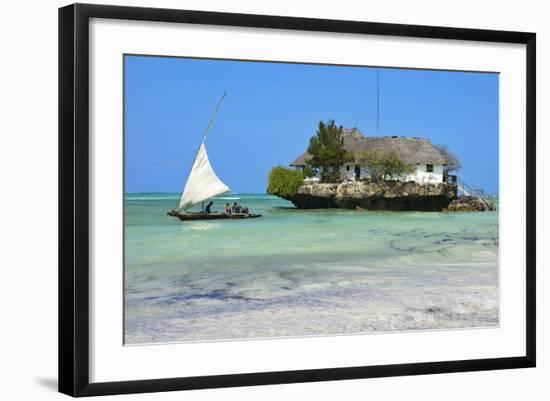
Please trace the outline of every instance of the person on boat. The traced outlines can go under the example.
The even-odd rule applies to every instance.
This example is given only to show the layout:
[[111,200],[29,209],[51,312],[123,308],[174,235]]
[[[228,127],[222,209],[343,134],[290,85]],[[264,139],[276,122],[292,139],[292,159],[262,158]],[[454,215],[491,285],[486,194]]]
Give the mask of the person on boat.
[[226,203],[224,209],[224,214],[230,215],[231,213],[231,208],[229,203]]
[[209,214],[210,212],[211,214],[211,208],[213,204],[213,203],[214,202],[210,201],[205,208],[205,212]]
[[234,203],[231,210],[233,214],[234,213],[241,213],[241,206],[236,202],[234,202]]
[[244,206],[243,206],[241,210],[242,213],[244,214],[248,214],[249,212],[249,211],[248,207]]

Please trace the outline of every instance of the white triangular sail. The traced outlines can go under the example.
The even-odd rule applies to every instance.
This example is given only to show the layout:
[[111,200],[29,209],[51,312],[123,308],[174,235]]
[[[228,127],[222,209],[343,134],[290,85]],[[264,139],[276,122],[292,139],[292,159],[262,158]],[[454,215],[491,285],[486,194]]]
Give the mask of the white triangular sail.
[[229,192],[230,188],[223,183],[216,175],[209,161],[204,142],[203,140],[198,151],[178,206],[178,210],[185,210],[205,200],[214,196]]

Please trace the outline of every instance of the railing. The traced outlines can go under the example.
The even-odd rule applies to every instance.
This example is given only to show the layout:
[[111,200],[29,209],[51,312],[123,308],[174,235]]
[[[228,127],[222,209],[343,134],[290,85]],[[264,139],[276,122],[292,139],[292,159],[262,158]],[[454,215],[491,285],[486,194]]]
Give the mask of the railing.
[[485,205],[488,210],[494,210],[495,207],[493,202],[489,196],[483,189],[479,189],[473,188],[456,176],[451,176],[453,177],[452,181],[455,182],[456,180],[457,188],[463,194],[467,196],[471,196],[477,198]]

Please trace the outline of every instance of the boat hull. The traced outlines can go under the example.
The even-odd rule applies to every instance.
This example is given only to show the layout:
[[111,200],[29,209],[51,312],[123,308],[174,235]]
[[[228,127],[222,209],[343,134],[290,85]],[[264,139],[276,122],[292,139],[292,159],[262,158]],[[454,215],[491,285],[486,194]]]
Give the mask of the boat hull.
[[216,213],[205,213],[197,212],[199,213],[180,212],[173,210],[167,212],[167,215],[179,218],[182,221],[210,220],[235,219],[243,219],[258,218],[263,216],[261,214],[239,213],[232,214]]

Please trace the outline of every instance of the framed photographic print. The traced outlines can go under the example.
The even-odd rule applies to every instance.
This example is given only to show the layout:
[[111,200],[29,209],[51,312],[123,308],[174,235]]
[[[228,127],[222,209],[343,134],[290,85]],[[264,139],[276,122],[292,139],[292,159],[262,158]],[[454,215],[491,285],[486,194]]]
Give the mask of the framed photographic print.
[[82,396],[533,367],[535,363],[535,33],[531,33],[161,9],[76,4],[59,9],[59,391],[70,395]]

